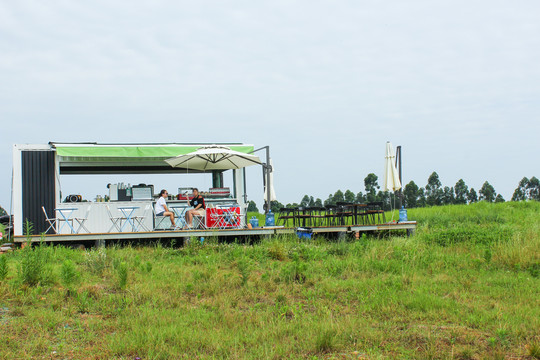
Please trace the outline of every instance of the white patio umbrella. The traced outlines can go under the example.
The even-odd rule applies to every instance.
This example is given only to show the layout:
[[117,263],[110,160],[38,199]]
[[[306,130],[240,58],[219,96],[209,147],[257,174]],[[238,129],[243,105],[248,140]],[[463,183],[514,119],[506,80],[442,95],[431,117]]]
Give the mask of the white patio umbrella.
[[257,156],[232,150],[228,147],[215,145],[200,148],[192,153],[181,155],[164,160],[173,167],[177,167],[198,170],[219,170],[238,169],[253,165],[261,164],[261,159]]
[[396,157],[391,143],[387,141],[386,145],[385,164],[384,185],[383,190],[387,191],[391,191],[395,192],[397,190],[401,189],[402,186],[400,182],[399,177],[397,170],[395,166],[395,161]]

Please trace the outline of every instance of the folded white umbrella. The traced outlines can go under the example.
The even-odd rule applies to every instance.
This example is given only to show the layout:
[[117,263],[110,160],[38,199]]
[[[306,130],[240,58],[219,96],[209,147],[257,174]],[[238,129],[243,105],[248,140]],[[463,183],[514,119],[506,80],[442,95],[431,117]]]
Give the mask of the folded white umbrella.
[[384,185],[383,190],[388,191],[392,191],[394,192],[402,187],[400,182],[399,177],[397,170],[395,166],[395,161],[396,157],[391,143],[387,141],[386,145],[385,164]]
[[192,153],[181,155],[164,160],[173,167],[177,167],[198,170],[219,170],[238,169],[253,165],[261,164],[261,159],[257,156],[236,151],[224,146],[213,145],[199,148],[199,149]]

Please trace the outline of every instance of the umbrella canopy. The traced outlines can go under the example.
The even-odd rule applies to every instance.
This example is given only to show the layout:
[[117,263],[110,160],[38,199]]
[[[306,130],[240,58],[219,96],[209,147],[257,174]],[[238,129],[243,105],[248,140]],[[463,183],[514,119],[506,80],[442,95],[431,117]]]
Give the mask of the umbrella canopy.
[[213,145],[202,147],[191,153],[170,158],[165,160],[167,163],[173,167],[177,167],[198,170],[220,170],[237,169],[262,163],[258,156],[257,156],[236,151],[224,146]]
[[387,141],[386,145],[385,164],[384,185],[383,190],[388,191],[392,191],[394,192],[402,187],[400,182],[399,177],[397,170],[395,166],[395,159],[396,157],[391,143]]

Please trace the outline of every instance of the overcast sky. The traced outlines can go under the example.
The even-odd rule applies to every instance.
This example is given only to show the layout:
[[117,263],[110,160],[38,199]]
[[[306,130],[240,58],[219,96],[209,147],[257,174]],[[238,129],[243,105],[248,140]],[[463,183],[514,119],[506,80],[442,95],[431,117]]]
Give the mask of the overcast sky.
[[[427,1],[174,1],[0,1],[0,115],[2,140],[0,144],[0,205],[9,209],[13,143],[84,142],[245,142],[259,146],[270,145],[275,168],[275,186],[278,199],[283,203],[299,202],[305,193],[325,200],[332,191],[340,190],[364,191],[363,178],[373,171],[382,183],[385,142],[403,146],[403,182],[413,181],[424,187],[431,172],[437,171],[444,186],[453,186],[459,178],[478,190],[487,179],[508,201],[522,176],[540,176],[539,150],[540,118],[540,1],[511,1],[481,0]],[[108,178],[77,180],[63,176],[63,193],[105,194]],[[249,197],[260,203],[263,197],[259,169],[250,169]],[[184,186],[208,187],[209,181],[186,185],[168,177],[148,179],[158,188]]]

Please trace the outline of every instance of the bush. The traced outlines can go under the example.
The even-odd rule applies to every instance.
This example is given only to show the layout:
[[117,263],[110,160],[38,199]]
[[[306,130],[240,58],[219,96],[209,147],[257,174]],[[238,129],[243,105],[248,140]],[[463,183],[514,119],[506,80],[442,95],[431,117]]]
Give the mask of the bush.
[[8,271],[8,267],[7,256],[3,255],[5,256],[0,256],[0,281],[5,279],[7,277]]
[[65,260],[62,265],[61,270],[61,277],[63,285],[68,289],[72,289],[71,288],[78,280],[80,275],[77,271],[75,266],[71,260]]
[[118,278],[118,288],[121,289],[125,289],[126,285],[127,285],[128,275],[128,267],[126,262],[122,261],[116,267],[117,274]]

